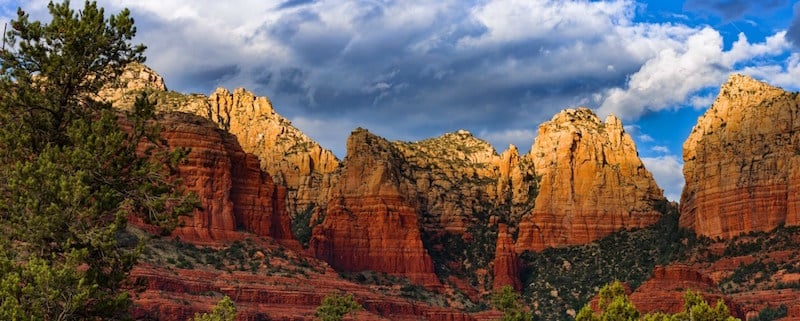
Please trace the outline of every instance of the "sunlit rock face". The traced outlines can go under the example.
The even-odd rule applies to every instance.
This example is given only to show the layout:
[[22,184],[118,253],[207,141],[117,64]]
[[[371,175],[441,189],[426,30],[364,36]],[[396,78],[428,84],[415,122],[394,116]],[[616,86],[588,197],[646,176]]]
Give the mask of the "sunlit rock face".
[[782,225],[791,226],[800,224],[800,116],[799,99],[797,93],[790,93],[742,75],[732,75],[722,87],[714,103],[698,121],[684,145],[684,173],[686,182],[681,199],[681,212],[680,225],[694,230],[697,234],[714,238],[727,238],[754,231],[768,231]]
[[541,177],[540,187],[532,214],[525,216],[520,223],[517,251],[540,250],[544,248],[588,243],[620,230],[647,226],[656,222],[661,214],[656,209],[656,205],[665,200],[661,191],[641,161],[632,138],[625,131],[619,119],[610,114],[604,122],[590,110],[585,108],[564,110],[542,125],[529,155],[535,165],[535,173]]

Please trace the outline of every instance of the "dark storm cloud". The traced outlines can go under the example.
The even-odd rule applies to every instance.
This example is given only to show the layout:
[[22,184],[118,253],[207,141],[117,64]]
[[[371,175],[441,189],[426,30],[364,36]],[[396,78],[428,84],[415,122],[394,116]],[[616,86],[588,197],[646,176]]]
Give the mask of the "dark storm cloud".
[[[503,148],[510,141],[525,149],[530,143],[538,125],[562,109],[575,106],[600,107],[610,89],[619,88],[625,93],[628,82],[647,62],[663,52],[673,52],[679,59],[685,52],[684,41],[699,30],[677,24],[633,24],[634,2],[541,1],[367,1],[312,1],[292,0],[269,4],[248,0],[245,12],[209,0],[198,1],[131,4],[140,27],[140,40],[150,46],[151,65],[164,76],[170,88],[186,92],[211,92],[217,85],[229,88],[244,87],[271,98],[278,113],[309,127],[303,127],[343,146],[345,132],[332,139],[329,127],[363,126],[396,140],[430,137],[461,128],[481,133]],[[702,10],[724,10],[729,16],[741,15],[736,6],[748,6],[748,2],[715,2],[716,6],[689,1]],[[612,110],[619,115],[633,109],[632,118],[642,114],[645,107],[637,106]],[[749,4],[750,8],[768,9],[782,1],[771,1],[767,4]],[[712,61],[716,57],[687,57],[686,61]],[[664,74],[659,68],[652,68],[653,74]],[[655,83],[648,88],[663,88],[663,84]],[[640,101],[624,97],[619,101]],[[661,93],[645,92],[645,96]]]
[[794,13],[791,24],[788,28],[786,35],[785,34],[786,39],[794,45],[796,49],[800,48],[800,1],[794,5]]
[[735,20],[741,18],[747,13],[753,10],[762,11],[770,11],[785,6],[789,0],[766,0],[762,1],[742,0],[727,0],[717,1],[695,0],[690,0],[685,3],[685,7],[691,10],[707,11],[720,16],[725,20]]
[[218,86],[227,79],[235,76],[240,73],[240,66],[233,64],[227,64],[229,65],[213,66],[197,66],[197,68],[183,73],[178,81],[181,83],[187,83],[193,85],[184,89],[192,92],[203,93],[208,92],[208,88],[214,88]]
[[284,9],[296,7],[306,5],[314,2],[314,0],[287,0],[279,5],[278,8],[280,9]]
[[[391,140],[418,140],[465,128],[501,149],[513,142],[524,153],[532,144],[538,125],[562,109],[581,105],[618,114],[626,123],[648,113],[684,107],[701,89],[719,85],[728,74],[719,69],[746,65],[755,57],[764,71],[785,70],[772,63],[762,63],[783,50],[785,43],[739,43],[735,51],[724,48],[721,35],[712,27],[687,25],[680,22],[636,23],[639,1],[391,0],[326,1],[284,0],[271,2],[242,0],[234,7],[225,2],[206,0],[176,1],[126,1],[138,23],[140,41],[150,46],[148,64],[163,76],[171,90],[208,93],[218,86],[229,88],[244,87],[271,99],[277,112],[339,156],[344,156],[346,137],[354,127],[362,127]],[[687,0],[686,8],[734,19],[772,10],[787,1],[715,1]],[[682,180],[677,161],[663,161],[670,174]],[[785,39],[800,40],[797,21]],[[109,6],[120,6],[119,1],[99,0]]]
[[293,95],[304,93],[307,91],[307,76],[305,71],[296,67],[290,67],[280,70],[278,82],[276,86],[278,93],[283,93]]

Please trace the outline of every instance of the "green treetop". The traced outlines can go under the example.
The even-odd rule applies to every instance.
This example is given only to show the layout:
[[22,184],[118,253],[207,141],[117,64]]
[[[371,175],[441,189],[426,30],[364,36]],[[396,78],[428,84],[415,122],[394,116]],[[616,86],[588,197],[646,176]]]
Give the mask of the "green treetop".
[[343,320],[344,316],[348,314],[354,315],[357,312],[363,309],[361,305],[354,299],[352,295],[344,295],[336,293],[332,293],[324,297],[320,305],[317,309],[315,316],[322,321],[339,321]]
[[504,313],[500,320],[505,321],[530,321],[534,320],[532,313],[523,309],[522,300],[520,296],[512,287],[507,285],[494,293],[491,298],[491,302],[494,307]]
[[[157,128],[153,125],[154,107],[144,96],[138,99],[133,110],[124,115],[96,98],[100,88],[119,75],[128,63],[144,61],[144,46],[129,44],[137,31],[127,9],[109,17],[93,2],[85,2],[83,10],[75,12],[68,2],[48,4],[51,22],[30,21],[28,15],[20,9],[5,38],[7,48],[0,53],[0,239],[0,320],[115,320],[127,318],[130,299],[125,289],[125,282],[141,248],[135,241],[123,241],[128,216],[136,215],[167,230],[175,226],[178,215],[191,211],[197,204],[193,198],[185,196],[169,173],[185,155],[185,150],[171,152],[159,141]],[[120,125],[120,116],[126,118],[124,130]]]
[[634,321],[638,320],[645,321],[733,321],[740,320],[731,316],[727,307],[721,298],[713,308],[707,303],[699,293],[689,290],[684,295],[684,311],[672,315],[659,312],[648,314],[642,316],[625,294],[624,288],[620,282],[616,281],[603,287],[599,294],[598,307],[601,313],[595,313],[588,304],[581,309],[576,317],[576,321]]
[[236,308],[234,302],[228,296],[224,296],[213,309],[211,313],[196,314],[192,320],[193,321],[235,321],[236,317]]

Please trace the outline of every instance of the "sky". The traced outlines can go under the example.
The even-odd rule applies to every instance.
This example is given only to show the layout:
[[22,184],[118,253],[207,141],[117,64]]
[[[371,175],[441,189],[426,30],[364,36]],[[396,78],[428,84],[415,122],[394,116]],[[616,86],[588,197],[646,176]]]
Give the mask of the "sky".
[[[209,94],[217,87],[244,88],[271,99],[276,111],[340,158],[344,157],[346,138],[355,127],[363,127],[390,140],[416,141],[463,128],[491,143],[499,153],[513,143],[524,153],[530,149],[540,124],[562,109],[586,105],[602,117],[611,113],[620,117],[637,144],[639,155],[669,199],[679,201],[682,184],[682,145],[700,115],[712,104],[720,86],[731,73],[742,73],[794,92],[800,88],[800,4],[792,1],[771,0],[599,1],[493,0],[441,0],[437,1],[389,0],[344,1],[340,0],[99,0],[110,14],[129,7],[139,29],[136,41],[148,45],[147,64],[163,76],[169,89],[181,92]],[[0,18],[4,22],[14,18],[20,6],[34,19],[49,20],[44,0],[0,0]],[[73,1],[73,7],[81,7],[84,1]]]

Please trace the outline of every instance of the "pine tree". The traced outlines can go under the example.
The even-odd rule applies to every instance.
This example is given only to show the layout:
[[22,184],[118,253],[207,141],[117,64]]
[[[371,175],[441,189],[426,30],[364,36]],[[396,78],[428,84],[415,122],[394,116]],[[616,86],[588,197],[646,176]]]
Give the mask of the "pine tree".
[[583,307],[576,316],[576,321],[630,321],[634,320],[649,321],[733,321],[740,320],[731,316],[727,307],[721,298],[713,308],[707,303],[699,292],[688,290],[684,295],[684,311],[672,315],[659,312],[648,314],[641,316],[636,308],[626,295],[621,283],[616,281],[603,287],[599,294],[598,307],[601,313],[595,313],[588,304]]
[[317,308],[315,316],[322,321],[339,321],[343,320],[344,316],[348,314],[354,314],[364,308],[354,299],[352,295],[344,295],[336,293],[332,293],[324,297],[319,307]]
[[532,313],[524,310],[521,297],[511,286],[503,286],[502,288],[494,293],[491,298],[492,305],[497,309],[504,313],[500,320],[503,321],[530,321],[534,320]]
[[47,5],[52,19],[48,24],[31,20],[21,8],[5,38],[8,47],[0,53],[0,241],[0,320],[114,320],[126,318],[130,300],[125,288],[125,281],[142,247],[122,241],[129,215],[139,215],[146,221],[165,227],[165,232],[176,225],[178,215],[189,212],[197,205],[193,198],[185,196],[169,172],[187,152],[182,150],[170,151],[159,142],[157,128],[154,124],[154,106],[143,96],[138,98],[132,111],[122,114],[96,98],[99,90],[120,74],[128,63],[144,61],[144,46],[129,44],[137,31],[128,10],[106,17],[103,9],[88,0],[81,11],[73,11],[67,2]]
[[235,305],[232,300],[228,296],[224,296],[213,309],[211,313],[195,314],[195,315],[192,321],[234,321],[236,318],[236,309]]

